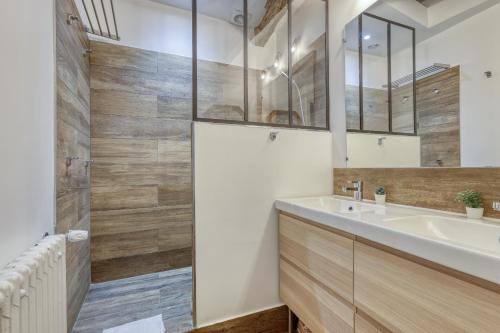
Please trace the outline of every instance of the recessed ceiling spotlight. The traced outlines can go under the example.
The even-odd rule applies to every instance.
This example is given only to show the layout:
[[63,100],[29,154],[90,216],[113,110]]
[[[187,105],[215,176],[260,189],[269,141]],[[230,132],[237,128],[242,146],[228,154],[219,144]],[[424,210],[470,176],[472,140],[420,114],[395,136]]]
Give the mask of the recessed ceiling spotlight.
[[294,39],[291,46],[291,52],[294,53],[297,51],[299,45],[300,37],[298,37]]
[[371,35],[367,34],[369,35],[365,35],[363,38],[364,40],[368,40],[371,39]]
[[281,55],[279,52],[276,56],[275,60],[273,64],[274,68],[278,70],[281,68]]

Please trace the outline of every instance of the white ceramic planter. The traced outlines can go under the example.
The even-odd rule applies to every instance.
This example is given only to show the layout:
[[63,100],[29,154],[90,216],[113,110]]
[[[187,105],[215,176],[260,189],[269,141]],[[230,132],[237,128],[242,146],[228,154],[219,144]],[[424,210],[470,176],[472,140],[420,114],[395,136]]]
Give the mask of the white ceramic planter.
[[376,204],[383,205],[386,203],[386,195],[381,195],[375,194],[375,200]]
[[467,217],[471,219],[481,219],[483,216],[484,212],[484,208],[474,208],[466,207]]

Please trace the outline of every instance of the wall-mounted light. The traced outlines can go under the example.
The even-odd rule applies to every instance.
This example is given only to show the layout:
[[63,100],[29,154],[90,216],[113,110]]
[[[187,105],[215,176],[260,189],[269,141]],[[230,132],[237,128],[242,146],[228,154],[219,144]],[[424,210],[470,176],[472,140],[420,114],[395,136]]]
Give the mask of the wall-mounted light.
[[438,94],[440,94],[440,90],[436,88],[434,90],[433,88],[433,93],[437,95]]
[[407,103],[409,99],[409,96],[404,96],[402,100],[402,103]]
[[273,67],[278,70],[280,69],[281,65],[281,55],[282,54],[278,53],[273,64]]
[[299,40],[300,38],[298,37],[294,39],[291,46],[291,52],[294,53],[298,50],[299,44]]
[[267,70],[266,72],[265,70],[261,72],[260,76],[261,80],[265,80],[267,77]]
[[371,39],[371,35],[368,34],[363,37],[364,40],[368,40]]

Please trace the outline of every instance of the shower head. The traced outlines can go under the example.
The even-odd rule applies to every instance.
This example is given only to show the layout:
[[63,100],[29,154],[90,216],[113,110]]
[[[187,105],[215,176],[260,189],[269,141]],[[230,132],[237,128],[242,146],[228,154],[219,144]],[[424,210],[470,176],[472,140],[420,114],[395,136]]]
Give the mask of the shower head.
[[[237,26],[241,27],[245,26],[244,25],[245,18],[243,13],[242,10],[238,9],[234,9],[231,16],[229,20],[229,22]],[[250,21],[252,17],[252,15],[253,14],[249,13],[247,15],[247,20]]]

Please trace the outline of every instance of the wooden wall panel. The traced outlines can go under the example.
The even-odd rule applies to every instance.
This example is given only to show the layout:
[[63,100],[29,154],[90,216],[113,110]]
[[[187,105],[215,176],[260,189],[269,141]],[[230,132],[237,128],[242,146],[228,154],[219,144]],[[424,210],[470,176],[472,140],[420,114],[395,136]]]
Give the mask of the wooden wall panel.
[[492,201],[500,201],[500,168],[411,168],[377,169],[334,169],[334,194],[352,197],[352,193],[343,193],[342,188],[348,181],[359,180],[364,181],[364,198],[373,200],[375,186],[385,186],[387,193],[387,201],[393,203],[464,213],[466,209],[454,200],[456,193],[465,189],[480,191],[483,195],[485,200],[485,216],[500,218],[500,212],[495,212],[492,208]]
[[91,136],[92,158],[94,162],[92,169],[92,280],[98,282],[166,270],[191,265],[192,231],[191,140],[191,59],[187,58],[103,43],[92,42],[91,69]]
[[242,317],[237,318],[205,327],[192,330],[188,333],[284,333],[288,332],[288,320],[289,312],[287,306],[283,306],[262,311]]
[[460,167],[460,67],[456,66],[446,71],[418,81],[417,88],[418,131],[421,141],[421,166],[428,167],[435,167],[439,166],[450,167]]
[[[56,233],[67,233],[70,229],[90,231],[90,190],[89,171],[85,167],[85,161],[90,159],[90,71],[88,58],[84,54],[89,42],[83,27],[79,22],[73,21],[71,25],[67,24],[66,19],[67,13],[79,14],[73,0],[59,0],[55,2],[56,12],[56,85],[57,103],[56,118],[57,136],[56,159]],[[76,243],[68,243],[66,252],[68,320],[68,331],[72,328],[87,293],[90,282],[90,249],[89,240]],[[72,156],[81,159],[74,161],[70,167],[66,168],[66,158]]]

